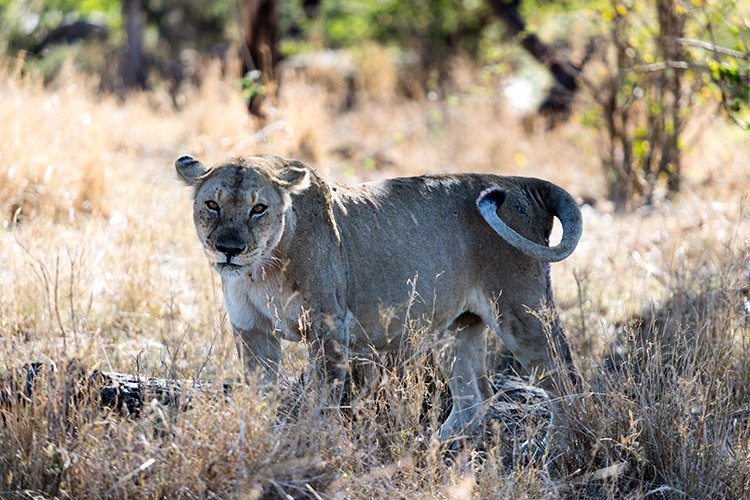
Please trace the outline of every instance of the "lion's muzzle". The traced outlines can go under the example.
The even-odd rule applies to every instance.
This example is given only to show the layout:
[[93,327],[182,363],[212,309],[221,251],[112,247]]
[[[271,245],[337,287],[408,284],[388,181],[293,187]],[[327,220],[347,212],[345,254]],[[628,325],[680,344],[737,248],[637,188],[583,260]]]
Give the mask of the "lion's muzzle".
[[247,246],[241,239],[237,231],[230,229],[220,232],[217,236],[214,243],[214,247],[216,251],[224,256],[226,263],[231,263],[232,258],[239,255],[247,250]]

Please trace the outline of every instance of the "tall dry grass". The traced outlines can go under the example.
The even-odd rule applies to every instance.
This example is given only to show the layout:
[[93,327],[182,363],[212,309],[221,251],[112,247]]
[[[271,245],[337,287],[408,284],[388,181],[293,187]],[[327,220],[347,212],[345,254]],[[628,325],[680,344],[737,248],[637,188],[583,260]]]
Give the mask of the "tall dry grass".
[[[65,72],[47,89],[6,68],[0,79],[0,257],[0,364],[7,374],[37,359],[58,365],[41,378],[32,400],[16,399],[0,408],[0,497],[319,497],[328,498],[421,497],[465,498],[590,497],[744,498],[750,488],[748,449],[750,297],[750,233],[745,196],[750,148],[744,136],[720,123],[709,123],[701,140],[686,151],[687,188],[677,198],[631,214],[612,215],[603,199],[594,135],[574,122],[550,132],[525,128],[496,94],[467,93],[441,102],[401,102],[377,85],[355,110],[338,115],[325,106],[320,89],[303,84],[288,90],[267,131],[247,116],[235,89],[216,73],[203,88],[187,91],[179,111],[161,93],[137,94],[121,102],[96,94],[79,76]],[[485,171],[550,178],[597,205],[583,207],[586,230],[576,254],[552,268],[556,299],[586,381],[579,387],[567,387],[557,404],[556,436],[537,460],[508,462],[499,447],[478,455],[467,449],[448,459],[433,435],[442,417],[434,374],[424,353],[379,367],[376,384],[353,397],[350,415],[331,411],[313,394],[301,399],[290,414],[289,390],[260,395],[251,384],[226,400],[198,396],[183,413],[150,402],[137,417],[99,408],[65,366],[73,358],[84,367],[184,378],[237,381],[241,374],[222,304],[219,284],[203,257],[192,228],[189,194],[174,178],[172,161],[186,152],[212,162],[233,154],[272,153],[313,159],[325,174],[344,182],[434,171]],[[285,361],[288,389],[305,363],[304,348],[289,345]]]

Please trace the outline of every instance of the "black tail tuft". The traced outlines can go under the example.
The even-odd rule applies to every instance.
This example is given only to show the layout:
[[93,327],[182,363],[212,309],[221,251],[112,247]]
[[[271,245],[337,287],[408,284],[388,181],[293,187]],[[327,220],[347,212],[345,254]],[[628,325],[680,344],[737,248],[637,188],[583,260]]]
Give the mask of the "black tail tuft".
[[198,163],[196,159],[189,155],[184,155],[182,156],[176,160],[176,164],[180,164],[185,165],[191,164]]
[[505,202],[507,195],[507,191],[501,188],[497,187],[492,187],[482,192],[477,201],[478,205],[485,202],[489,202],[494,204],[496,208],[501,206]]

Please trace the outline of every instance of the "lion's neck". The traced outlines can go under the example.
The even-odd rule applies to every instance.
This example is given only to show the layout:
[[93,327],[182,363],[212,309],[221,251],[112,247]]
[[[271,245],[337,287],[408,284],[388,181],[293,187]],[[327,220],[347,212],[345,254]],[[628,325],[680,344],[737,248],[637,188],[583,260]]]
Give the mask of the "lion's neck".
[[297,215],[290,204],[290,206],[284,214],[284,226],[283,233],[273,252],[274,257],[283,261],[287,256],[293,244],[297,227]]

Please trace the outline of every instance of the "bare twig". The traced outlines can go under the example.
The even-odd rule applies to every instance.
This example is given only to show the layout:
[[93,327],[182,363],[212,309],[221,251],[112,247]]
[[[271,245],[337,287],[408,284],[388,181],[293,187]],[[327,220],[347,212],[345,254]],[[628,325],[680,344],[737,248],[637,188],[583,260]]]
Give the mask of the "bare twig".
[[60,256],[58,252],[55,261],[54,285],[53,289],[54,309],[59,328],[61,332],[63,341],[63,347],[67,350],[67,335],[63,325],[63,323],[59,305],[59,295],[60,261]]
[[674,40],[682,45],[700,48],[747,61],[750,61],[750,53],[743,52],[716,45],[716,44],[700,40],[675,37]]
[[222,155],[225,158],[229,158],[235,156],[248,147],[261,141],[278,131],[283,131],[290,135],[291,130],[288,124],[283,120],[277,120],[266,126],[257,132],[233,147],[233,148]]
[[294,498],[290,495],[283,489],[279,483],[269,478],[269,482],[274,488],[278,494],[280,498],[282,498],[286,500],[294,500]]
[[[23,251],[33,262],[30,266],[39,279],[44,289],[45,296],[48,313],[48,319],[49,329],[52,330],[53,318],[56,315],[63,340],[64,347],[66,347],[66,333],[63,327],[57,303],[57,271],[56,269],[55,285],[53,290],[51,275],[44,262],[33,254],[29,248],[19,239],[17,232],[14,231],[13,235],[16,242]],[[58,265],[59,263],[59,254],[58,256]]]
[[637,66],[625,69],[625,71],[640,73],[644,73],[664,71],[668,69],[689,69],[692,67],[703,68],[703,66],[697,65],[684,61],[664,61],[655,63]]
[[317,500],[323,500],[323,499],[315,490],[309,483],[305,483],[305,489]]
[[137,468],[124,476],[116,483],[109,489],[108,493],[112,493],[115,489],[132,478],[141,473],[145,471],[153,465],[157,461],[153,458],[149,458]]

